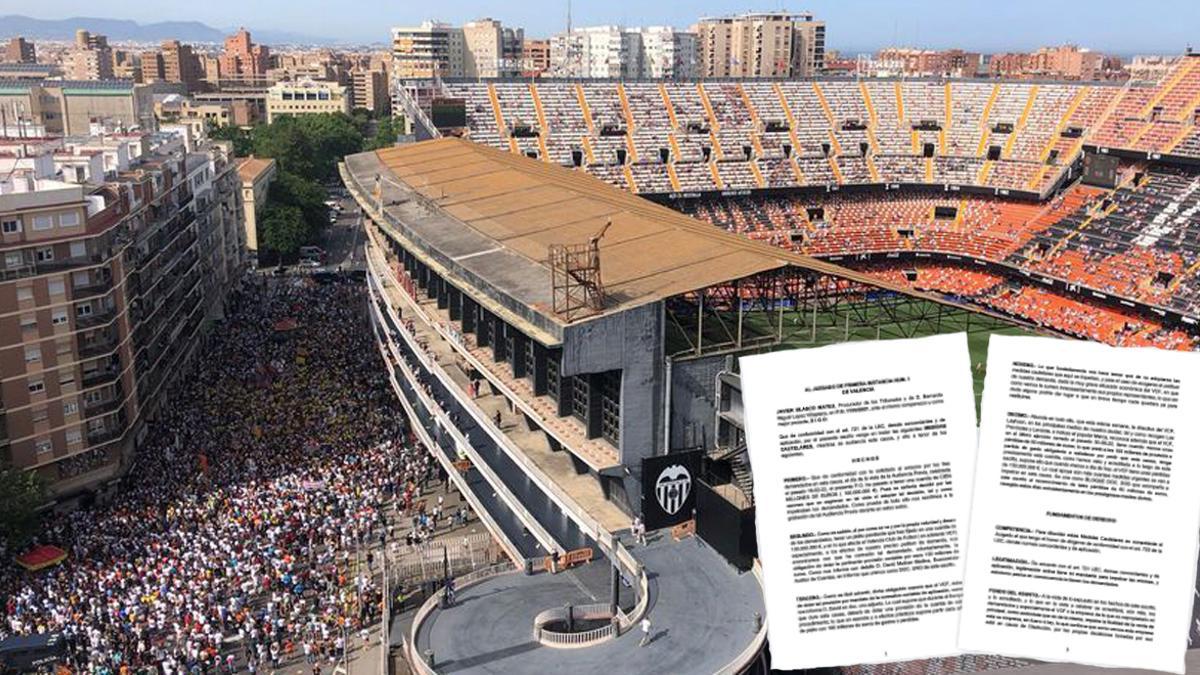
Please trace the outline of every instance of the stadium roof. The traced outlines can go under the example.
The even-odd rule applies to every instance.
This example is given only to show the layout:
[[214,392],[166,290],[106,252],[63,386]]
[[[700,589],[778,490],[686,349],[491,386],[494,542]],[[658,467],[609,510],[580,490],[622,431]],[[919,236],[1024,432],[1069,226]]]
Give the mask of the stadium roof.
[[[845,268],[738,236],[608,184],[584,172],[574,171],[458,138],[442,138],[348,157],[347,168],[365,194],[373,190],[375,173],[389,172],[394,178],[382,181],[386,214],[403,225],[405,236],[429,253],[436,252],[442,267],[462,269],[476,288],[491,287],[561,328],[569,323],[551,310],[552,295],[548,260],[551,244],[584,244],[611,219],[612,223],[600,244],[601,275],[606,295],[605,310],[576,320],[588,320],[785,266],[797,266],[912,295],[922,295]],[[413,190],[424,198],[407,202]]]

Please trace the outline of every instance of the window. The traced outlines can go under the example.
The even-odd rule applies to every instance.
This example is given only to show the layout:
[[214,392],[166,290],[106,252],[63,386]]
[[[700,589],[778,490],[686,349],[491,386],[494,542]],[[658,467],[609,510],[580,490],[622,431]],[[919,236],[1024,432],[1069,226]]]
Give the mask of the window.
[[40,262],[54,261],[54,251],[53,247],[43,247],[36,250],[36,260]]
[[57,352],[59,356],[70,354],[73,350],[74,344],[69,338],[58,342],[57,345]]
[[2,230],[3,234],[15,234],[21,232],[21,221],[18,219],[5,219],[2,223]]
[[52,311],[52,325],[61,325],[67,323],[68,319],[67,311],[61,308],[57,308]]
[[92,305],[89,303],[84,303],[86,304],[81,304],[76,307],[76,312],[78,318],[87,317],[92,315],[93,311]]
[[28,382],[28,389],[29,393],[34,394],[40,393],[44,392],[45,388],[44,382],[40,380],[36,380]]
[[53,229],[53,217],[49,215],[36,215],[33,220],[33,230],[45,231],[43,230]]
[[80,225],[80,220],[79,213],[75,211],[62,213],[59,218],[59,223],[61,227],[74,227]]
[[60,371],[60,386],[65,387],[74,384],[75,380],[74,369],[65,369]]
[[104,392],[101,390],[89,390],[84,395],[86,404],[95,404],[104,400]]
[[31,363],[41,361],[41,351],[40,346],[36,345],[25,346],[25,359],[26,363]]
[[82,438],[82,434],[79,428],[74,428],[66,432],[66,440],[68,444],[73,444],[81,442]]
[[35,315],[23,315],[20,322],[22,330],[36,330],[37,326],[37,320]]
[[89,282],[89,274],[85,271],[74,272],[72,276],[73,287],[77,288],[87,286]]
[[53,442],[49,439],[40,439],[35,443],[36,452],[40,454],[50,453],[53,449]]
[[68,401],[63,403],[63,412],[64,416],[76,414],[78,411],[78,405],[77,401]]
[[61,279],[51,279],[48,283],[49,292],[51,296],[63,295],[65,292],[65,286],[63,280]]
[[33,300],[33,291],[32,287],[25,286],[27,287],[19,287],[17,290],[17,297],[19,301]]
[[81,241],[72,241],[70,244],[70,256],[73,258],[81,258],[86,256],[86,245]]
[[23,264],[23,254],[19,251],[11,251],[6,253],[5,258],[6,267],[13,268],[21,267]]

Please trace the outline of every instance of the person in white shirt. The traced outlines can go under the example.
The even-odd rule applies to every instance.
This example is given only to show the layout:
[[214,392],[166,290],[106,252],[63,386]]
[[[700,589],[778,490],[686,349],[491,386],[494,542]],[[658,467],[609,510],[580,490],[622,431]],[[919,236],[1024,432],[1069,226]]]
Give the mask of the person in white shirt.
[[648,617],[643,617],[640,623],[640,627],[643,634],[638,647],[643,647],[650,642],[651,627],[651,623]]

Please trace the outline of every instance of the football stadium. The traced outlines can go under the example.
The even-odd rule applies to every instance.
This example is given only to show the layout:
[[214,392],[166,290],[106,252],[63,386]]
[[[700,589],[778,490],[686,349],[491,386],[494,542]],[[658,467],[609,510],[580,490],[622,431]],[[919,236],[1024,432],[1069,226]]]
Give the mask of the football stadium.
[[[405,101],[426,140],[346,158],[341,176],[366,215],[371,322],[393,386],[421,444],[432,451],[499,543],[506,559],[462,575],[423,601],[393,642],[417,672],[539,672],[612,668],[622,672],[765,672],[769,665],[754,535],[753,480],[746,456],[736,356],[768,350],[966,331],[979,393],[988,336],[999,332],[1044,334],[1130,346],[1195,350],[1200,194],[1200,58],[1188,54],[1155,84],[1123,84],[990,80],[570,81],[436,81]],[[971,655],[929,662],[847,667],[856,672],[953,672],[1036,666],[1000,657]],[[658,650],[639,649],[643,630]]]

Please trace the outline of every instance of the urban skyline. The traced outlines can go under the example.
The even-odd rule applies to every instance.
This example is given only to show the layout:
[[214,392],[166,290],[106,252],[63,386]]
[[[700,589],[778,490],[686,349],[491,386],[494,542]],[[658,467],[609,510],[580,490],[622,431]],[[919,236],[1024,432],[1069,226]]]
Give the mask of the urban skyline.
[[[811,12],[838,28],[830,36],[830,48],[847,53],[866,52],[888,46],[931,48],[963,47],[986,52],[1032,49],[1044,44],[1074,43],[1125,56],[1137,53],[1179,53],[1188,45],[1188,27],[1200,23],[1200,7],[1177,1],[1154,3],[1157,9],[1112,20],[1123,7],[1112,0],[1102,0],[1065,23],[1061,12],[1071,9],[1065,3],[1022,0],[1002,6],[982,6],[938,0],[925,0],[909,7],[875,0],[846,3],[817,1],[780,8],[760,8],[719,0],[703,0],[683,6],[649,6],[623,0],[613,3],[572,3],[572,25],[667,25],[686,29],[702,16],[725,15],[757,10]],[[488,16],[525,29],[528,36],[548,36],[566,29],[567,2],[541,2],[499,7],[463,0],[440,3],[434,15],[425,8],[385,8],[360,0],[341,3],[337,14],[329,14],[321,3],[312,0],[284,3],[280,0],[267,0],[250,4],[216,0],[198,7],[178,4],[116,8],[109,16],[146,22],[189,20],[199,21],[224,31],[242,25],[255,30],[283,31],[341,43],[386,43],[389,26],[418,24],[426,18],[457,24]],[[92,5],[82,0],[64,0],[33,18],[55,20],[95,15]],[[1019,20],[1030,28],[1017,35],[992,30],[992,26]]]

